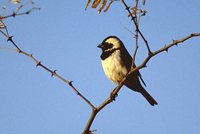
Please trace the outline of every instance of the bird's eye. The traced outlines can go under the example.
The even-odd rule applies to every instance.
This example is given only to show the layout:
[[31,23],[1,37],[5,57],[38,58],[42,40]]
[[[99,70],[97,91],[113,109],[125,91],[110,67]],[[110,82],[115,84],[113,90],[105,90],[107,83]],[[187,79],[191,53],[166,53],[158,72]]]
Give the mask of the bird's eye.
[[104,50],[107,50],[112,48],[113,46],[113,44],[111,43],[105,43],[104,46]]

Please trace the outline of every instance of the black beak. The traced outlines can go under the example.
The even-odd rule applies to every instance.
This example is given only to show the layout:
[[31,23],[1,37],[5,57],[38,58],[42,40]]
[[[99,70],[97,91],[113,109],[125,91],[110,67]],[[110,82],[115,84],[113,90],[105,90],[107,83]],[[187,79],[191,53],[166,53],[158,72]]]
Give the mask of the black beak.
[[103,48],[103,44],[102,43],[97,46],[99,48]]

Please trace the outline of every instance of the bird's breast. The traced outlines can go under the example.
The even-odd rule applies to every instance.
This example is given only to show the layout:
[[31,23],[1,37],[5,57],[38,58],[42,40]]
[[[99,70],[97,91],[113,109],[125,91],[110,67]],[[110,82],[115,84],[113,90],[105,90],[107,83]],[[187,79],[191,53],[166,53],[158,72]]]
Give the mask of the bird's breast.
[[112,81],[116,83],[120,82],[123,77],[124,79],[124,77],[128,72],[128,70],[121,58],[120,55],[120,51],[118,50],[116,51],[111,55],[105,59],[101,61],[102,63],[103,69],[107,77]]

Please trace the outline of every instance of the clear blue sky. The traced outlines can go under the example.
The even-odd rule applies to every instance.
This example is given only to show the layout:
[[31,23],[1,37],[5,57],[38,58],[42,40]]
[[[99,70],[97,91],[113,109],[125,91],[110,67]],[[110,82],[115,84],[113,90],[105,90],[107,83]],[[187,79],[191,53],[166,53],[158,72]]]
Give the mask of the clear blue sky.
[[[74,85],[95,105],[99,105],[102,101],[108,97],[111,91],[115,86],[112,82],[107,79],[103,72],[99,57],[101,52],[96,46],[106,37],[110,35],[116,35],[123,41],[130,53],[133,52],[134,44],[134,40],[131,33],[126,30],[124,26],[134,31],[132,23],[125,10],[123,5],[119,2],[115,2],[107,13],[97,14],[97,10],[93,9],[84,10],[86,0],[73,1],[59,0],[61,1],[34,0],[37,6],[41,7],[42,10],[34,12],[27,16],[21,16],[14,19],[10,18],[5,21],[10,34],[14,36],[14,41],[24,50],[31,53],[40,60],[44,64],[52,69],[57,69],[59,73],[68,80],[74,81]],[[163,53],[152,59],[148,64],[148,68],[142,69],[141,72],[147,85],[147,89],[152,96],[157,100],[158,106],[152,107],[147,102],[140,94],[133,92],[125,87],[121,90],[116,100],[99,113],[93,124],[92,129],[97,129],[97,134],[143,134],[147,133],[152,134],[196,134],[200,133],[200,68],[200,38],[194,38],[169,50],[169,53]],[[28,58],[13,51],[2,49],[2,47],[12,47],[3,36],[0,36],[0,134],[80,134],[83,130],[88,119],[91,111],[90,107],[84,102],[67,86],[61,81],[55,78],[51,78],[49,73],[40,68],[36,68],[34,63]],[[185,0],[151,1],[147,0],[145,8],[148,12],[146,17],[141,18],[141,30],[148,40],[152,50],[156,50],[171,42],[174,39],[178,39],[194,32],[200,32],[200,0]],[[139,52],[137,56],[137,64],[140,64],[146,56],[146,50],[142,41],[140,41],[140,45]],[[0,2],[1,6],[6,2]]]

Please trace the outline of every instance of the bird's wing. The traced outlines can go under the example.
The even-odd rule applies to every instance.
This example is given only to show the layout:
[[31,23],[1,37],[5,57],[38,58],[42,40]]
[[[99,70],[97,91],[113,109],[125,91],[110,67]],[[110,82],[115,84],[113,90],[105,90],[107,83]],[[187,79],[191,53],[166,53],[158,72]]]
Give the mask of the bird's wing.
[[[127,48],[124,48],[125,52],[122,54],[121,55],[122,61],[126,61],[124,63],[126,67],[130,69],[132,64],[132,57],[131,56],[126,49]],[[141,74],[140,74],[139,70],[137,71],[136,72],[137,75],[144,85],[146,88],[146,84],[143,79]],[[135,66],[137,65],[133,64],[133,68],[137,67]]]

